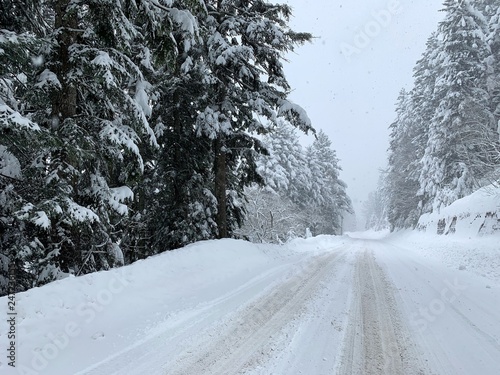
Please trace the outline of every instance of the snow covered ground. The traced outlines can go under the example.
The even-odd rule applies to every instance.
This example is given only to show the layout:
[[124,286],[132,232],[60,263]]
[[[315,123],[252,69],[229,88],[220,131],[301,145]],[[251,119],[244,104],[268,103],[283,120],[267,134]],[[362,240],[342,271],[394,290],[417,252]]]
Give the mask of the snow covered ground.
[[[241,241],[228,240],[203,242],[147,259],[127,267],[60,281],[16,295],[17,321],[17,371],[8,368],[5,356],[0,357],[0,373],[55,374],[73,374],[86,369],[101,368],[114,359],[122,361],[126,367],[141,365],[162,374],[162,367],[191,343],[198,333],[277,285],[291,272],[303,268],[305,260],[323,252],[326,244],[331,247],[343,243],[319,238],[314,241],[295,242],[286,247],[267,245],[255,245]],[[1,297],[0,305],[3,316],[7,317],[7,297]],[[7,341],[4,324],[1,331],[0,340],[3,348]],[[138,368],[116,373],[143,373],[144,368]],[[149,348],[155,344],[164,353],[164,357]]]
[[480,237],[440,236],[423,232],[377,233],[366,232],[295,240],[283,246],[251,244],[243,241],[227,240],[202,242],[118,269],[60,281],[16,295],[17,329],[16,368],[8,367],[5,353],[7,297],[0,298],[2,316],[0,374],[83,375],[273,374],[383,374],[500,375],[500,313],[499,236]]

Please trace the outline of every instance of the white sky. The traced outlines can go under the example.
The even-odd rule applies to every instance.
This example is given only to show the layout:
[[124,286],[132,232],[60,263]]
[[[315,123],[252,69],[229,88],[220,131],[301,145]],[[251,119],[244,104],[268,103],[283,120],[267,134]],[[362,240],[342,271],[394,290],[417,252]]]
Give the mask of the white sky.
[[[343,170],[341,177],[348,185],[348,193],[353,201],[357,215],[361,216],[361,207],[370,192],[376,189],[380,169],[386,166],[389,132],[388,127],[395,117],[395,103],[402,87],[410,89],[413,83],[412,72],[416,62],[424,51],[427,39],[443,17],[441,0],[282,0],[293,7],[294,16],[290,23],[293,30],[311,32],[316,38],[313,43],[297,48],[295,52],[287,57],[289,61],[285,66],[287,77],[293,89],[290,99],[305,108],[316,129],[323,129],[331,139]],[[356,39],[364,29],[371,35],[363,40]],[[312,142],[312,137],[303,137],[304,146]],[[351,46],[355,50],[351,54],[342,52]],[[374,14],[384,12],[385,16],[377,19]],[[397,8],[392,15],[388,10]]]

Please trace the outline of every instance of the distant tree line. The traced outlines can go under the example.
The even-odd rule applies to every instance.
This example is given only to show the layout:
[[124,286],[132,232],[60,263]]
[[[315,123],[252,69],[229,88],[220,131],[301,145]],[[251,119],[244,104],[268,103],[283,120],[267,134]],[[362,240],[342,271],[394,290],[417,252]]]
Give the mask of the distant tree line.
[[346,184],[338,177],[341,169],[330,139],[321,129],[311,146],[304,148],[300,145],[298,136],[294,128],[287,121],[279,121],[274,133],[263,136],[262,141],[268,151],[268,155],[260,155],[256,160],[257,171],[264,180],[264,184],[259,186],[255,184],[245,189],[248,200],[248,217],[238,234],[255,242],[275,242],[280,243],[299,236],[325,234],[341,234],[344,215],[353,213],[351,201],[346,192]]

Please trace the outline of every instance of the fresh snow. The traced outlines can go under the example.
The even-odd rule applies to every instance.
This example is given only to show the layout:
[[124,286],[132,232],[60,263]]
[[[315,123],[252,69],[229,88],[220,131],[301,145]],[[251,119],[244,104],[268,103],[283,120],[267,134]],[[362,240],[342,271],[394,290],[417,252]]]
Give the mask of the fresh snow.
[[49,229],[51,225],[50,219],[48,218],[47,214],[43,211],[38,211],[35,213],[35,217],[32,220],[34,224],[43,228],[44,229]]
[[83,222],[87,221],[94,222],[98,222],[100,221],[98,216],[95,212],[90,209],[80,205],[70,199],[66,199],[66,203],[68,206],[68,212],[72,219],[78,222]]
[[21,177],[21,169],[20,164],[17,158],[13,154],[8,151],[7,147],[0,144],[0,174],[11,178],[18,179]]
[[[500,276],[498,272],[498,236],[471,239],[408,231],[391,234],[384,232],[350,233],[344,236],[322,236],[294,240],[284,245],[258,245],[236,240],[217,240],[201,242],[140,261],[132,265],[79,277],[71,277],[16,295],[17,321],[17,366],[15,371],[0,357],[0,374],[90,375],[109,374],[313,374],[470,374],[495,375],[500,373],[500,315]],[[7,305],[7,297],[1,297],[0,305],[3,310]],[[7,341],[2,329],[1,342]],[[360,330],[366,330],[361,341]]]
[[[495,375],[500,374],[500,266],[499,231],[480,236],[475,219],[484,221],[486,212],[498,213],[498,193],[490,186],[456,202],[440,212],[422,218],[420,224],[427,231],[374,232],[349,233],[343,236],[319,236],[293,240],[283,245],[255,244],[237,240],[216,240],[200,242],[123,267],[78,277],[70,277],[16,295],[16,368],[9,367],[4,357],[0,359],[0,374],[101,375],[260,374],[314,374],[466,375],[470,374]],[[437,235],[433,222],[457,216],[456,231],[447,235]],[[117,203],[133,197],[132,192],[126,186],[109,189]],[[51,225],[42,211],[36,211],[37,225]],[[75,216],[93,214],[74,204]],[[122,258],[121,249],[117,246],[112,251],[119,262]],[[8,296],[0,299],[1,310],[7,308]],[[27,205],[19,214],[31,212],[34,206]],[[0,342],[8,342],[2,329]]]
[[150,105],[149,98],[147,91],[151,90],[151,84],[146,81],[138,81],[136,84],[136,89],[135,98],[137,105],[141,108],[144,115],[148,117],[152,115],[152,109]]
[[[110,141],[112,143],[124,146],[133,153],[134,153],[137,158],[141,172],[144,168],[144,165],[142,157],[140,153],[138,145],[139,141],[139,137],[135,131],[135,130],[128,126],[121,124],[121,122],[116,120],[113,122],[107,120],[103,122],[103,128],[100,132],[100,138]],[[133,105],[138,105],[134,100]]]
[[[297,252],[290,252],[277,246],[260,246],[241,241],[224,240],[201,242],[176,251],[171,251],[125,267],[74,278],[57,281],[40,288],[35,288],[16,296],[18,327],[18,371],[13,373],[67,375],[95,366],[166,333],[178,336],[180,341],[187,334],[193,334],[189,327],[213,308],[227,310],[215,311],[210,320],[215,321],[256,295],[284,274],[289,266],[301,258]],[[2,356],[0,373],[5,374],[9,370]],[[224,302],[234,294],[238,297],[227,307]],[[1,310],[7,307],[6,297],[1,297],[0,302]],[[2,329],[1,341],[5,343]],[[173,347],[167,351],[181,348]]]
[[125,216],[128,212],[128,206],[122,203],[128,200],[132,200],[134,196],[133,192],[130,188],[126,186],[121,186],[123,187],[110,188],[110,196],[109,203],[112,208],[118,213]]
[[445,265],[450,268],[455,270],[466,271],[484,279],[484,283],[498,283],[500,279],[500,235],[486,236],[479,237],[474,235],[458,234],[443,236],[445,235],[438,236],[434,234],[419,232],[405,231],[390,235],[386,240],[391,243],[398,244],[404,243],[404,246],[411,248],[411,251],[421,257],[430,261]]
[[92,64],[102,66],[108,68],[112,67],[114,65],[114,61],[111,58],[108,53],[103,51],[99,51],[97,56],[91,61]]
[[278,116],[287,116],[292,117],[297,116],[301,121],[304,125],[304,129],[312,126],[312,123],[305,110],[300,106],[294,103],[289,100],[282,100],[278,113]]
[[11,122],[17,127],[28,130],[35,131],[39,131],[40,127],[27,118],[23,116],[18,112],[12,109],[0,100],[0,124]]
[[35,85],[35,87],[40,88],[42,88],[46,86],[54,86],[58,88],[62,87],[60,82],[57,77],[57,75],[48,69],[46,69],[38,76],[38,81]]

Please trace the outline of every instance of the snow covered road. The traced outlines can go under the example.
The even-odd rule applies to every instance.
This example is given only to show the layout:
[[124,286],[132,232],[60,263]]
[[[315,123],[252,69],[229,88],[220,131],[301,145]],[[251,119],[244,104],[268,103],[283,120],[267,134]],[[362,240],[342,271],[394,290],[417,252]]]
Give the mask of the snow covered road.
[[[288,369],[280,362],[275,361],[277,354],[291,350],[289,339],[300,331],[307,332],[311,322],[311,308],[314,303],[319,310],[329,306],[325,301],[334,302],[333,294],[324,295],[325,291],[339,293],[349,281],[352,265],[347,260],[351,252],[337,247],[335,251],[323,251],[316,255],[271,270],[222,297],[207,303],[210,307],[176,323],[172,323],[172,328],[140,344],[126,349],[120,353],[78,373],[79,375],[120,374],[167,374],[171,375],[190,374],[233,374],[257,371],[269,372],[268,366],[280,365],[284,368],[279,373],[289,373],[302,363],[294,364],[292,369]],[[333,325],[333,318],[327,322],[325,332],[323,325],[316,327],[315,335],[308,344],[333,353],[328,347],[332,338],[327,332],[336,332],[338,337],[334,341],[339,342],[341,327]],[[325,373],[327,369],[333,371],[336,357],[331,355],[328,363],[322,353],[319,359],[310,356],[321,352],[317,350],[313,352],[301,351],[306,366],[305,370],[318,367],[317,373]],[[344,291],[343,308],[328,312],[332,317],[344,314],[347,297]],[[316,314],[316,318],[323,323],[323,314]],[[321,336],[324,340],[321,344],[313,342]],[[342,283],[335,282],[342,275]],[[340,306],[337,302],[330,307]]]
[[458,270],[451,270],[441,265],[421,259],[410,251],[380,241],[357,239],[344,248],[314,259],[303,271],[245,309],[243,314],[233,318],[231,324],[220,328],[220,334],[179,360],[174,374],[339,374],[377,374],[398,375],[427,374],[452,375],[467,374],[498,375],[500,371],[500,301],[498,287],[493,288],[482,280]]
[[[496,375],[500,374],[500,281],[455,268],[451,268],[408,247],[409,242],[378,239],[324,236],[316,239],[300,240],[284,250],[273,247],[258,247],[238,241],[211,242],[131,266],[124,276],[128,287],[100,310],[96,309],[95,317],[91,324],[79,324],[80,333],[43,366],[31,361],[30,372],[5,372],[14,374],[87,375],[213,375],[217,374],[286,375],[302,374],[311,375]],[[70,312],[71,301],[65,301],[63,310],[37,308],[37,317],[24,317],[21,332],[45,332],[38,342],[25,342],[24,359],[31,344],[32,353],[48,353],[47,337],[57,343],[52,332],[59,332],[65,321],[78,321]],[[112,279],[113,273],[101,273],[96,276],[76,279],[82,294],[88,297]],[[19,300],[25,303],[66,291],[65,281],[30,292]],[[153,281],[159,277],[166,283],[149,292]],[[180,276],[178,270],[186,268],[190,277]],[[172,267],[172,275],[166,279],[165,267]],[[131,305],[129,301],[141,301],[142,307]],[[197,268],[198,281],[194,282],[193,268]],[[162,298],[157,294],[166,288]],[[239,269],[242,259],[246,266]]]
[[[318,256],[309,261],[300,272],[291,276],[284,282],[265,295],[252,302],[222,326],[216,335],[211,334],[192,351],[185,356],[178,359],[169,372],[173,375],[188,374],[211,374],[236,373],[248,371],[260,365],[267,360],[272,360],[276,347],[283,346],[283,340],[289,335],[285,334],[287,327],[293,327],[293,321],[300,320],[307,303],[335,268],[335,264],[342,261],[344,257],[342,253],[333,252]],[[272,342],[277,338],[279,342]]]
[[[466,374],[499,375],[500,369],[499,290],[473,284],[473,280],[459,281],[465,274],[459,270],[450,270],[438,264],[427,262],[408,251],[377,240],[352,239],[344,245],[307,259],[291,267],[281,282],[241,307],[227,313],[219,320],[201,330],[177,356],[164,359],[163,370],[156,372],[150,367],[146,370],[150,373],[174,375],[262,374],[413,375],[426,374],[453,375]],[[123,368],[121,360],[109,362],[105,369],[100,367],[81,374],[145,374],[144,363],[135,370],[129,364]],[[155,354],[168,352],[168,348],[152,348],[147,345]],[[134,358],[136,354],[128,352],[127,356]],[[170,340],[169,345],[176,345]]]
[[398,306],[394,298],[392,285],[388,282],[383,271],[375,261],[373,247],[362,243],[358,245],[357,259],[352,287],[352,299],[347,330],[344,340],[344,353],[340,366],[339,375],[358,374],[385,374],[398,375],[425,374],[419,362],[417,354],[401,319]]
[[419,356],[426,364],[431,371],[424,372],[440,375],[475,374],[489,375],[500,374],[500,286],[498,280],[492,280],[472,274],[461,269],[452,269],[434,261],[417,256],[409,249],[405,249],[383,242],[375,241],[368,244],[375,251],[377,259],[396,288],[395,297],[402,315],[411,332],[411,337],[417,348]]

